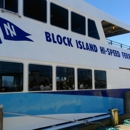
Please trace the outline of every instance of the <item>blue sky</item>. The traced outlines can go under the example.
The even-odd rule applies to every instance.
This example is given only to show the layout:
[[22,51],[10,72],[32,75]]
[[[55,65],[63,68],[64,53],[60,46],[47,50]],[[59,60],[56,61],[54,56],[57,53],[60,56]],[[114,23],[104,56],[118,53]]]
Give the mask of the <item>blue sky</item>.
[[[88,3],[94,6],[107,13],[124,22],[125,22],[125,23],[130,25],[130,0],[84,0]],[[118,35],[118,37],[108,38],[111,39],[116,41],[130,46],[130,32],[129,34],[125,34],[119,37]]]

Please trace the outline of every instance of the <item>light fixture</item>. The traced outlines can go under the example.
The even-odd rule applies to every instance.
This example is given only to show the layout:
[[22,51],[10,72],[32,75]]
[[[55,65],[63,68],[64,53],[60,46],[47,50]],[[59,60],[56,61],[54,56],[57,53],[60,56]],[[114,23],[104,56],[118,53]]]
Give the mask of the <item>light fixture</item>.
[[114,31],[115,27],[115,26],[113,26],[112,28]]

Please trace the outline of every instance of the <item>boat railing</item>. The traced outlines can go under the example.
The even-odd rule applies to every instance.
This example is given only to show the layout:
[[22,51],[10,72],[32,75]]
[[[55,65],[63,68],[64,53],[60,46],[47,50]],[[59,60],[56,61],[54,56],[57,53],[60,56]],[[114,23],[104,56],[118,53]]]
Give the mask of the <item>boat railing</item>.
[[112,45],[125,49],[130,50],[130,46],[117,42],[113,41],[109,39],[107,39],[107,43],[111,45]]

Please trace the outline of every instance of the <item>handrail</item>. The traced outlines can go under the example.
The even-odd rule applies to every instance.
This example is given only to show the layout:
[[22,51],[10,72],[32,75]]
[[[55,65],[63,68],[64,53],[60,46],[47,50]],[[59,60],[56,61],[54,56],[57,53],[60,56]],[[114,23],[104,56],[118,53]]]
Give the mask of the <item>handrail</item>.
[[113,41],[109,39],[106,40],[108,44],[112,45],[125,49],[130,50],[130,46],[117,42]]

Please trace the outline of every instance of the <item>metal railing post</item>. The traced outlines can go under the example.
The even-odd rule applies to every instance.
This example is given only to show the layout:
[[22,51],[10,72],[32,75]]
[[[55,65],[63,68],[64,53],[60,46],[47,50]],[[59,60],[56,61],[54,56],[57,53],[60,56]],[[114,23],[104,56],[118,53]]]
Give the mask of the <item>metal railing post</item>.
[[111,45],[117,46],[124,49],[130,50],[130,46],[120,43],[107,39],[107,43]]

